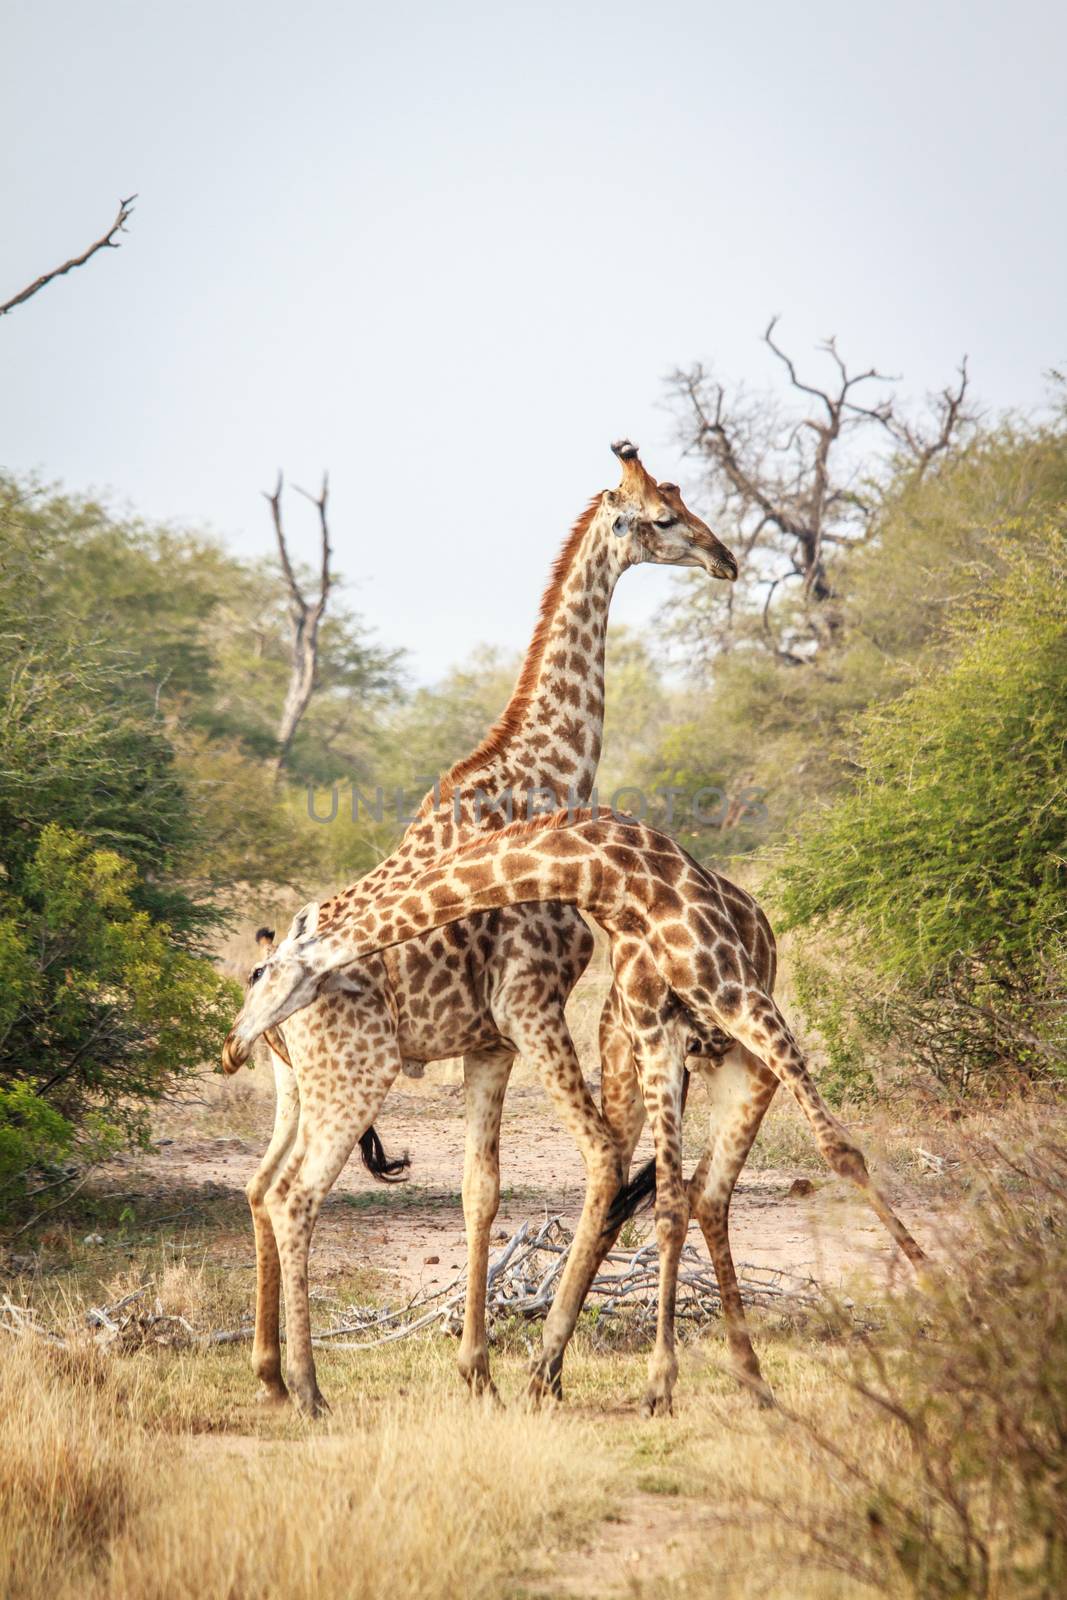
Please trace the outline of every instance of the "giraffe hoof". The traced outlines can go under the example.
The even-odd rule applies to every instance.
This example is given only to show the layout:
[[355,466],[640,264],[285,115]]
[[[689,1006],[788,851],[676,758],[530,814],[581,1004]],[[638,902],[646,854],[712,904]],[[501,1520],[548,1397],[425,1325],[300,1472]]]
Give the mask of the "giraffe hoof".
[[648,1419],[660,1416],[671,1416],[673,1413],[672,1398],[670,1394],[662,1393],[655,1391],[647,1391],[641,1406],[641,1416]]
[[275,1384],[262,1383],[256,1397],[256,1403],[263,1408],[286,1406],[290,1400],[290,1394],[285,1385],[280,1380]]
[[563,1398],[562,1377],[563,1355],[558,1355],[550,1360],[540,1357],[533,1363],[526,1393],[527,1403],[531,1409],[536,1409],[545,1402],[562,1403]]
[[472,1378],[466,1380],[471,1399],[493,1409],[503,1409],[503,1403],[495,1384],[489,1376],[485,1375],[476,1380]]
[[526,1408],[536,1411],[547,1405],[555,1405],[562,1401],[562,1388],[558,1378],[546,1378],[539,1373],[534,1373],[529,1380],[525,1394]]
[[746,1374],[740,1381],[743,1389],[751,1401],[760,1410],[771,1410],[776,1408],[776,1401],[772,1392],[762,1377],[753,1377]]
[[310,1421],[329,1413],[331,1408],[321,1393],[316,1389],[313,1393],[307,1396],[295,1395],[296,1407],[300,1415]]
[[770,1409],[775,1407],[776,1403],[773,1393],[763,1376],[754,1351],[749,1349],[738,1357],[732,1365],[733,1376],[745,1395],[760,1409]]

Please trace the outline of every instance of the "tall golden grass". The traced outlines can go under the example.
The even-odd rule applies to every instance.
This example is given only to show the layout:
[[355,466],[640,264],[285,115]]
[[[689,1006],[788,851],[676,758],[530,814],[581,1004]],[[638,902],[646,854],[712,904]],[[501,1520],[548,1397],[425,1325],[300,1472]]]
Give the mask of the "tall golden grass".
[[[873,1326],[829,1302],[821,1315],[757,1313],[757,1342],[780,1409],[758,1412],[729,1377],[716,1329],[683,1346],[677,1417],[650,1425],[636,1418],[646,1353],[598,1347],[595,1330],[580,1333],[568,1358],[566,1409],[532,1417],[515,1405],[498,1412],[469,1401],[455,1377],[453,1342],[439,1337],[360,1353],[323,1352],[336,1415],[313,1427],[253,1408],[246,1349],[100,1351],[83,1336],[85,1304],[44,1299],[45,1321],[69,1333],[64,1350],[37,1338],[0,1335],[0,1594],[21,1599],[250,1600],[255,1597],[627,1596],[627,1600],[714,1595],[717,1600],[826,1600],[875,1594],[929,1600],[1052,1600],[1067,1592],[1067,1147],[1052,1142],[1052,1125],[1017,1130],[1014,1141],[973,1140],[956,1222],[924,1287],[875,1303]],[[204,1266],[178,1261],[157,1273],[161,1301],[201,1326],[218,1314],[220,1289]],[[508,1333],[495,1353],[496,1380],[513,1401],[523,1390],[525,1329]],[[125,1273],[108,1281],[108,1294],[128,1286]]]
[[[587,1429],[572,1419],[532,1416],[518,1410],[491,1412],[453,1393],[415,1400],[400,1397],[364,1414],[355,1432],[316,1434],[294,1440],[213,1435],[177,1439],[142,1425],[145,1397],[122,1387],[132,1363],[113,1364],[90,1348],[69,1353],[26,1339],[0,1347],[0,1405],[4,1419],[4,1450],[0,1473],[0,1593],[23,1600],[66,1600],[67,1596],[159,1597],[163,1600],[243,1600],[247,1597],[425,1597],[430,1600],[499,1594],[505,1576],[536,1568],[607,1506],[608,1471],[590,1445]],[[152,1382],[151,1361],[144,1362],[145,1382]]]

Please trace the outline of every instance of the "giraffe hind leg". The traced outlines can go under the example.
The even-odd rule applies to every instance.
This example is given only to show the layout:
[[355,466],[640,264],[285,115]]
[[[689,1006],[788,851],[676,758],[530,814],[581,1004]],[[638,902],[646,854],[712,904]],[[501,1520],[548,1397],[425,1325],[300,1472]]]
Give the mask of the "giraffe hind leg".
[[908,1260],[916,1266],[925,1261],[925,1254],[871,1178],[862,1151],[850,1141],[845,1130],[826,1105],[811,1078],[802,1053],[773,999],[750,992],[740,1015],[728,1019],[733,1036],[748,1047],[792,1091],[813,1130],[822,1155],[834,1172],[856,1184]]
[[398,1071],[400,1059],[395,1037],[379,1024],[376,1041],[348,1001],[342,1003],[360,1047],[344,1054],[318,1045],[313,1037],[297,1060],[301,1095],[300,1129],[297,1142],[264,1196],[278,1247],[286,1316],[287,1382],[300,1411],[313,1416],[328,1408],[318,1386],[312,1345],[308,1283],[308,1258],[311,1239],[321,1205],[361,1135],[372,1123]]
[[690,1205],[705,1238],[719,1287],[731,1364],[740,1384],[762,1405],[774,1403],[751,1340],[729,1240],[729,1207],[734,1188],[779,1080],[742,1047],[736,1045],[723,1059],[703,1073],[711,1099],[710,1137],[689,1185]]

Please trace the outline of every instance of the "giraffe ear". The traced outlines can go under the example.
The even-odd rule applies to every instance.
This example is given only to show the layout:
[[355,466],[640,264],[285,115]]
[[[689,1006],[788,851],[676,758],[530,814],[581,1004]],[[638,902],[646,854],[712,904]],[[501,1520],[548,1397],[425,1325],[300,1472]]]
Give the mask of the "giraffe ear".
[[314,933],[317,928],[319,912],[319,906],[317,902],[311,902],[300,909],[294,918],[286,939],[297,939]]

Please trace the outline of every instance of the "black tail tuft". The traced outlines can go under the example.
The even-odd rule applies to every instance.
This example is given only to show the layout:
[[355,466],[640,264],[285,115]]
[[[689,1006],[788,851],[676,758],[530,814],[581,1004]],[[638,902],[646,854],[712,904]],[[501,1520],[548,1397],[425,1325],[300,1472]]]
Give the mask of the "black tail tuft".
[[656,1189],[656,1166],[654,1157],[638,1170],[627,1183],[621,1186],[612,1202],[605,1221],[604,1234],[614,1236],[625,1223],[654,1200]]
[[363,1163],[369,1172],[381,1182],[399,1182],[406,1181],[406,1171],[411,1165],[411,1158],[406,1152],[401,1158],[390,1158],[386,1156],[381,1140],[375,1128],[371,1125],[359,1140]]
[[[604,1235],[613,1237],[629,1219],[654,1201],[656,1193],[656,1163],[653,1157],[635,1173],[626,1184],[622,1185],[613,1200],[605,1221]],[[683,1081],[681,1103],[681,1108],[684,1113],[692,1077],[687,1069]]]
[[258,943],[262,941],[273,943],[275,935],[275,930],[267,927],[260,927],[255,934],[255,941]]

